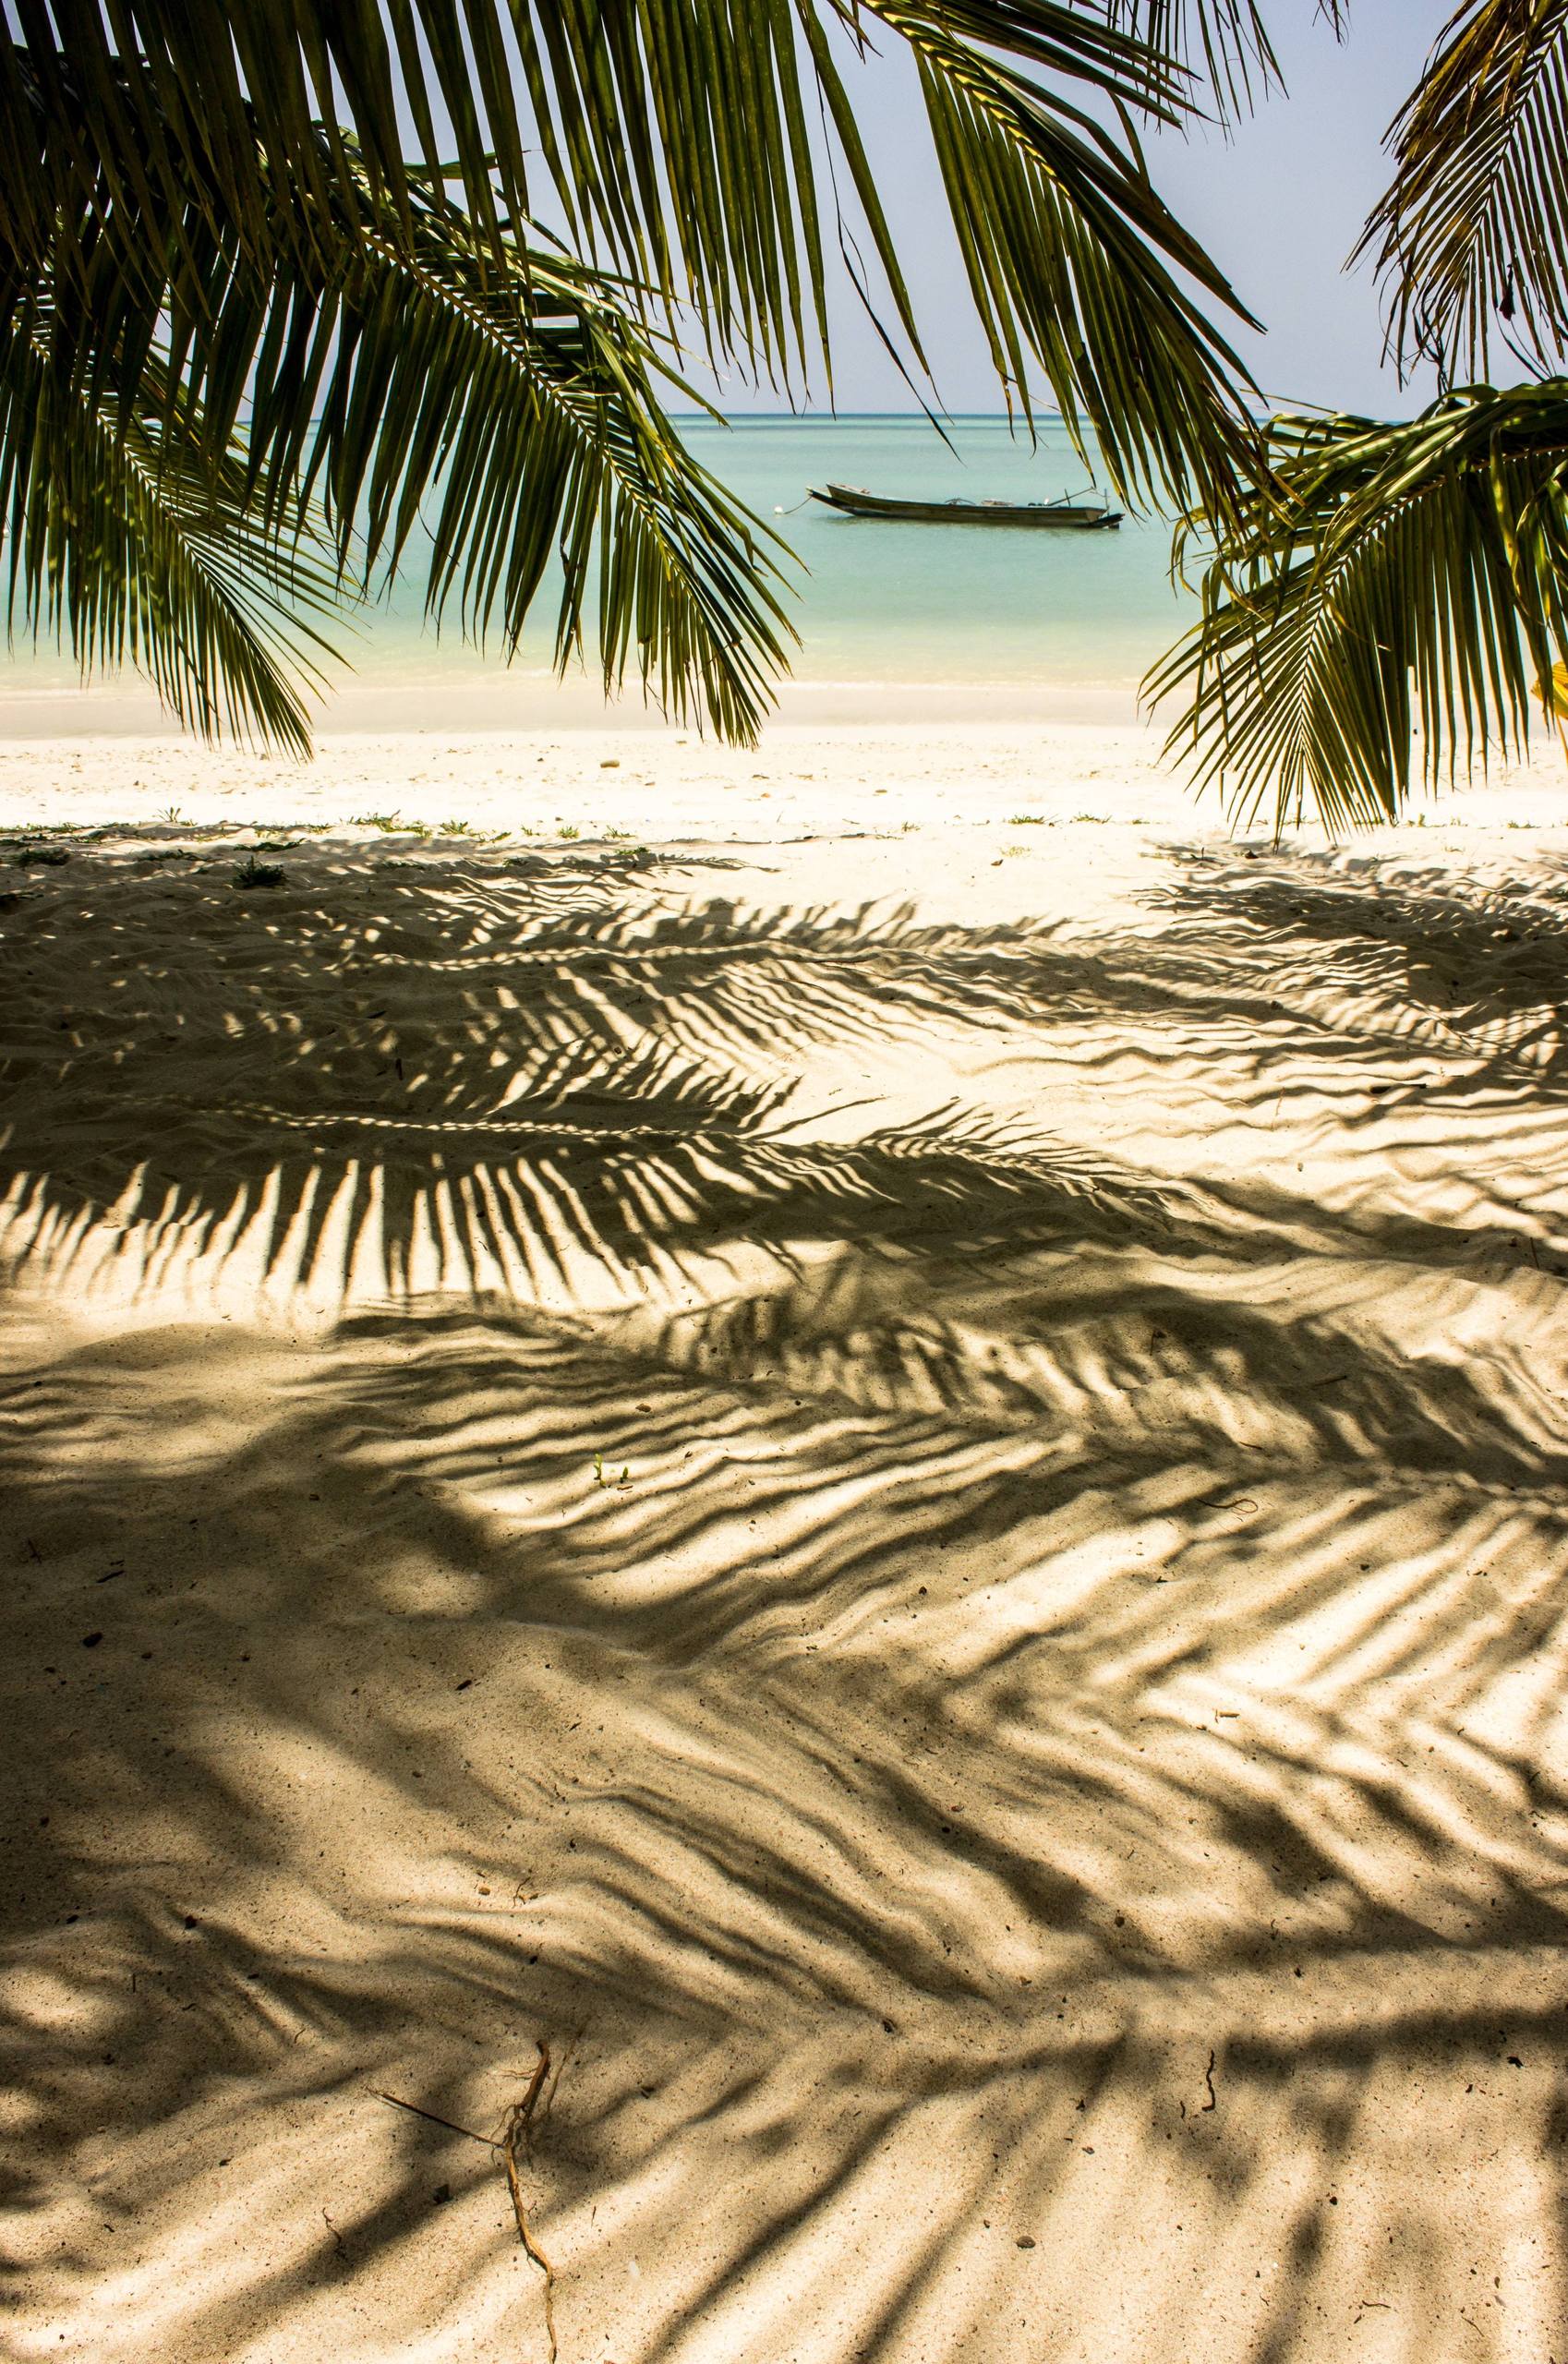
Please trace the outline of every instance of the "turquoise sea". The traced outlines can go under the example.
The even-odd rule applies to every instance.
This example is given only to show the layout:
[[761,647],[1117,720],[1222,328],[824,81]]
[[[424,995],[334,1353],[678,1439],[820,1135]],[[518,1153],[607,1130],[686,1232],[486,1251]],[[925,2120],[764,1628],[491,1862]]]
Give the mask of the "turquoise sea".
[[[1128,518],[1116,534],[1045,534],[847,520],[806,499],[808,487],[833,479],[883,492],[934,497],[1047,499],[1085,487],[1088,476],[1058,422],[1043,425],[1034,442],[999,417],[967,417],[947,423],[948,443],[921,416],[768,417],[685,423],[694,449],[748,504],[782,533],[800,559],[792,612],[802,641],[793,668],[802,690],[850,691],[896,718],[897,701],[876,694],[899,688],[978,693],[1007,687],[1014,712],[1036,693],[1044,706],[1067,694],[1131,709],[1139,676],[1180,631],[1191,602],[1170,585],[1168,527]],[[546,605],[511,675],[450,629],[438,637],[422,619],[423,585],[417,561],[388,601],[363,615],[344,645],[354,667],[320,718],[326,727],[394,727],[412,718],[443,729],[539,719],[561,706],[561,718],[583,720],[598,701],[588,682],[563,694],[548,680],[551,639]],[[0,665],[0,735],[148,726],[155,711],[129,680],[80,696],[67,658],[19,651]]]
[[902,683],[1036,682],[1080,687],[1131,684],[1181,628],[1185,605],[1169,584],[1169,528],[1128,518],[1115,534],[1049,534],[848,520],[804,498],[807,487],[832,479],[874,491],[921,498],[1046,500],[1085,486],[1088,476],[1059,424],[1043,429],[1034,446],[1000,418],[966,418],[948,425],[951,450],[923,418],[862,417],[822,422],[767,419],[692,429],[692,440],[718,475],[784,533],[805,567],[796,621],[803,641],[795,667],[802,680]]

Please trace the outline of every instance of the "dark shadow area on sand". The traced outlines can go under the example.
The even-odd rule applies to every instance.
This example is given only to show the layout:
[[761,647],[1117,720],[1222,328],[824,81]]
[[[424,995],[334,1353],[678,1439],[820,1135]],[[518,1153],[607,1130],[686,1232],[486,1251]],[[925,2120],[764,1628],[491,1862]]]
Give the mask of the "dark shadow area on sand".
[[[493,2139],[546,2041],[556,2074],[526,2171],[565,2359],[961,2359],[1547,2358],[1562,2348],[1568,2035],[1568,1460],[1563,1010],[1568,898],[1553,877],[1488,890],[1350,862],[1174,851],[1137,929],[1119,939],[718,900],[670,865],[307,862],[252,902],[221,862],[175,878],[83,855],[24,892],[4,925],[10,1310],[1,1415],[6,1967],[22,2354],[197,2359],[547,2354],[539,2280],[520,2242]],[[1279,1154],[1204,1155],[1248,1124]]]

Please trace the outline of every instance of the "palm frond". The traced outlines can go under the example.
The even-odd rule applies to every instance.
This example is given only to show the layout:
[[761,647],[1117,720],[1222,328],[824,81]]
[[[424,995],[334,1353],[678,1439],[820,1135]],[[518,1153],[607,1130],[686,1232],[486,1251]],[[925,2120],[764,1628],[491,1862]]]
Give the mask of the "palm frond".
[[[1258,100],[1284,84],[1281,71],[1258,0],[1107,0],[1108,21],[1205,85],[1222,119],[1250,112]],[[1337,15],[1333,0],[1322,12]]]
[[42,294],[29,309],[14,308],[0,343],[0,537],[5,543],[9,627],[54,636],[78,658],[84,674],[129,660],[142,668],[180,721],[212,736],[221,729],[275,741],[299,754],[309,748],[306,698],[320,683],[327,645],[314,623],[332,608],[337,586],[329,551],[269,533],[253,513],[241,459],[228,452],[215,463],[200,455],[204,434],[187,396],[148,362],[129,404],[95,395],[90,384],[71,383],[51,366],[52,322]]
[[696,705],[730,740],[753,739],[792,636],[781,600],[780,544],[685,448],[657,393],[658,377],[690,393],[636,320],[635,292],[541,248],[501,247],[506,275],[441,214],[416,201],[412,239],[373,232],[318,302],[311,332],[320,377],[288,358],[253,380],[252,446],[274,502],[299,456],[301,490],[323,487],[344,564],[390,580],[417,524],[428,524],[431,545],[427,604],[435,618],[455,603],[465,630],[482,640],[493,627],[513,654],[553,559],[561,568],[554,648],[561,669],[594,642],[608,694],[633,670],[665,709],[684,717]]
[[1030,363],[1039,366],[1084,461],[1100,464],[1120,501],[1165,500],[1215,513],[1226,508],[1233,481],[1246,471],[1251,440],[1242,400],[1249,380],[1240,362],[1178,284],[1166,263],[1184,269],[1209,295],[1235,307],[1229,289],[1161,203],[1134,153],[1120,149],[1082,113],[1043,103],[1029,82],[994,68],[981,76],[964,47],[933,33],[918,42],[922,90],[973,298],[1003,386],[1028,412]]
[[1393,181],[1370,217],[1356,253],[1373,257],[1385,283],[1390,312],[1390,343],[1404,365],[1427,357],[1450,379],[1486,374],[1490,344],[1500,332],[1549,368],[1568,345],[1568,0],[1465,0],[1450,22],[1421,81],[1387,135],[1395,167]]
[[1253,495],[1242,529],[1222,545],[1203,578],[1201,620],[1149,676],[1149,694],[1186,701],[1166,751],[1186,756],[1200,785],[1219,785],[1234,811],[1249,815],[1272,799],[1276,824],[1309,803],[1333,826],[1396,818],[1412,787],[1414,725],[1422,730],[1422,775],[1429,784],[1458,765],[1527,745],[1531,705],[1568,648],[1568,384],[1559,380],[1500,393],[1483,387],[1447,396],[1413,422],[1390,425],[1352,417],[1280,417],[1270,429],[1273,476]]
[[[879,197],[862,139],[853,56],[880,33],[912,47],[938,100],[927,101],[973,283],[1010,378],[1024,351],[1044,360],[1055,398],[1110,419],[1119,494],[1228,479],[1245,373],[1181,295],[1173,270],[1190,272],[1218,307],[1245,317],[1221,274],[1153,198],[1134,142],[1095,125],[1072,94],[1173,122],[1195,104],[1189,78],[1144,31],[1065,0],[881,0],[866,10],[831,0],[636,0],[501,11],[487,1],[416,0],[338,19],[295,0],[263,43],[206,1],[119,0],[101,17],[64,1],[25,13],[22,40],[0,59],[0,212],[16,270],[51,252],[57,223],[86,218],[133,281],[146,257],[138,224],[163,216],[179,228],[159,267],[193,319],[204,302],[203,241],[219,241],[259,276],[284,263],[329,270],[348,238],[416,242],[420,214],[443,216],[483,280],[506,286],[537,214],[563,217],[577,256],[630,282],[667,325],[694,319],[709,350],[791,385],[828,350],[825,256],[832,232],[879,277],[863,284],[911,368],[923,367],[923,338],[903,273],[902,242]],[[1116,416],[1134,381],[1108,343],[1152,305],[1157,317],[1147,343],[1181,395],[1152,437],[1145,408]],[[984,184],[1007,188],[979,267],[968,207]],[[405,167],[397,78],[405,85],[417,159]],[[1180,431],[1175,462],[1158,449]]]
[[[792,0],[625,0],[607,8],[574,1],[566,6],[518,6],[513,19],[542,173],[581,252],[606,260],[690,306],[715,352],[755,355],[765,370],[797,367],[804,347],[826,337],[824,243],[808,125],[816,111],[810,58],[802,64]],[[901,316],[911,319],[900,282],[895,283]]]
[[[772,538],[684,449],[657,391],[681,382],[641,320],[640,292],[545,247],[487,243],[476,227],[412,190],[401,211],[379,192],[354,142],[308,134],[300,169],[331,190],[334,208],[260,264],[237,228],[212,229],[195,171],[126,223],[107,199],[103,231],[89,212],[57,219],[43,305],[12,262],[10,312],[58,416],[144,422],[170,481],[222,480],[246,564],[274,540],[257,579],[281,596],[298,573],[297,539],[323,540],[338,579],[359,592],[391,577],[426,509],[433,513],[429,604],[438,616],[452,603],[477,638],[493,626],[512,653],[553,560],[561,566],[555,653],[562,667],[596,643],[608,689],[632,676],[677,714],[697,705],[727,737],[753,736],[789,639]],[[40,582],[13,550],[13,580],[29,597]],[[177,709],[210,729],[220,713],[211,700]],[[70,464],[58,435],[24,453]],[[283,738],[303,744],[298,703]],[[13,432],[27,430],[26,404],[9,414]],[[78,509],[58,504],[57,531]]]

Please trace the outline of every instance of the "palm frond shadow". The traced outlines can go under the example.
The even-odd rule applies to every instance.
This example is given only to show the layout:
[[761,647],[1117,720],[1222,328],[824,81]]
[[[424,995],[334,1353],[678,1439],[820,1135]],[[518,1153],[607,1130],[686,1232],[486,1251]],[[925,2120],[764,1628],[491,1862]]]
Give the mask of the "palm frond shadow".
[[1282,949],[1291,957],[1285,975],[1300,980],[1314,967],[1319,984],[1355,997],[1355,1024],[1366,1033],[1382,1031],[1408,1043],[1415,1028],[1452,1045],[1456,1039],[1488,1054],[1499,1066],[1518,1065],[1544,1081],[1557,1079],[1568,1067],[1568,995],[1563,960],[1568,948],[1568,890],[1550,877],[1478,885],[1441,869],[1290,849],[1238,861],[1199,850],[1176,855],[1184,873],[1157,900],[1176,919],[1177,937],[1212,937],[1222,915],[1228,937],[1276,976]]
[[[29,1289],[225,1279],[348,1308],[314,1337],[149,1325],[61,1354],[10,1351],[0,1445],[11,1567],[0,1694],[32,1743],[9,1756],[11,2066],[36,2095],[16,2197],[42,2319],[104,2359],[354,2341],[501,2352],[542,2334],[493,2154],[452,2128],[496,2133],[544,2037],[561,2073],[537,2152],[535,2224],[554,2263],[563,2355],[1012,2360],[1056,2338],[1092,2358],[1304,2358],[1378,2306],[1427,2354],[1464,2307],[1479,2357],[1550,2347],[1566,2220],[1561,2061],[1568,1874],[1568,1438],[1558,1273],[1472,1252],[1521,1216],[1500,1168],[1456,1216],[1424,1185],[1349,1197],[1160,1161],[1145,1106],[1138,1157],[1005,1111],[918,1121],[838,1107],[811,1065],[823,1036],[892,1067],[934,1039],[981,1076],[1078,1065],[1104,1128],[1163,1071],[1169,1142],[1184,1150],[1238,1074],[1321,1123],[1347,1051],[1431,1071],[1440,1128],[1513,1046],[1417,1023],[1405,964],[1453,929],[1466,980],[1493,957],[1486,911],[1404,880],[1389,945],[1381,874],[1244,861],[1190,868],[1148,933],[1116,942],[670,904],[665,873],[384,871],[368,899],[331,867],[251,911],[216,872],[149,888],[84,862],[12,916],[13,1240]],[[1549,1066],[1514,1057],[1510,1137],[1535,1159],[1538,1215],[1568,1170]],[[1473,2262],[1528,2253],[1499,2311],[1478,2306]],[[1509,1017],[1528,1025],[1538,973],[1502,947]],[[1116,2251],[1114,2277],[1084,2276],[1085,2238]]]
[[[1109,948],[1032,929],[920,926],[908,911],[766,913],[719,900],[671,911],[650,877],[594,866],[390,868],[369,910],[322,877],[260,913],[235,911],[225,869],[158,880],[103,868],[88,895],[35,896],[9,938],[30,976],[32,1013],[6,1064],[22,1136],[36,1106],[63,1144],[51,1171],[15,1170],[6,1244],[78,1285],[159,1287],[177,1270],[264,1265],[270,1285],[326,1301],[452,1288],[572,1302],[597,1264],[612,1294],[699,1244],[950,1239],[1041,1245],[1138,1239],[1257,1260],[1257,1198],[1238,1227],[1227,1192],[1148,1176],[1093,1145],[1055,1139],[1024,1107],[1007,1123],[940,1105],[845,1142],[801,1137],[788,1092],[818,1045],[880,1050],[937,1031],[1013,1050],[1019,1036],[1106,1066],[1106,1019],[1123,1026],[1114,1062],[1142,1092],[1144,1063],[1201,1076],[1228,1062],[1255,1103],[1325,1093],[1328,1065],[1405,1055],[1417,1039],[1465,1057],[1399,1090],[1483,1103],[1525,1070],[1544,1083],[1560,1063],[1556,902],[1549,892],[1459,910],[1453,892],[1389,891],[1283,861],[1225,875],[1205,856],[1162,899],[1175,923],[1160,936]],[[133,1075],[152,1152],[113,1120]],[[1280,1205],[1268,1214],[1283,1229],[1316,1212]]]
[[[17,1768],[24,1788],[26,1966],[90,1997],[26,2153],[54,2289],[85,2325],[103,2223],[219,2249],[247,2211],[278,2336],[296,2334],[336,2282],[384,2328],[434,2227],[435,2185],[457,2194],[421,2317],[431,2337],[524,2318],[485,2153],[370,2098],[380,2090],[488,2131],[537,2032],[571,2056],[543,2155],[563,2321],[585,2334],[606,2308],[631,2353],[679,2357],[735,2335],[751,2284],[792,2285],[828,2334],[893,2358],[919,2354],[936,2316],[951,2354],[1005,2356],[1042,2304],[1096,2333],[1050,2257],[1078,2213],[1171,2201],[1185,2230],[1164,2271],[1308,2245],[1220,2349],[1248,2356],[1338,2287],[1323,2210],[1343,2181],[1406,2230],[1372,2286],[1426,2309],[1464,2292],[1440,2236],[1441,2199],[1411,2196],[1435,2079],[1507,2080],[1479,2113],[1505,2156],[1492,2181],[1465,2153],[1478,2224],[1516,2212],[1526,2155],[1549,2238],[1568,1803],[1554,1748],[1562,1726],[1561,1440],[1470,1473],[1395,1441],[1291,1463],[1259,1441],[1030,1433],[971,1403],[960,1422],[908,1404],[870,1412],[794,1372],[747,1384],[538,1318],[398,1315],[356,1321],[292,1372],[194,1359],[182,1341],[90,1348],[17,1387],[6,1488],[39,1553],[38,1606],[73,1591],[114,1625],[107,1656],[57,1692],[58,1749]],[[1154,2274],[1134,2316],[1148,2353],[1181,2354],[1192,2322]],[[259,2287],[248,2278],[179,2327],[221,2352]],[[243,2202],[221,2179],[260,2109],[284,2143],[264,2182],[247,2153]],[[696,2287],[661,2260],[669,2209],[706,2226]],[[268,1900],[283,1868],[308,1896],[308,1944],[272,1929]],[[127,1589],[107,1613],[88,1538],[113,1536]],[[174,2117],[186,2167],[159,2189],[140,2170]],[[55,2161],[90,2172],[95,2221],[60,2202]],[[907,2197],[935,2137],[953,2164],[918,2213]],[[119,1850],[157,1815],[165,1834],[154,1877]],[[114,1695],[152,1684],[160,1710],[121,1731]],[[753,2328],[754,2353],[799,2353],[784,2315]],[[22,2019],[13,2035],[24,2076],[41,2036]],[[1267,1397],[1263,1350],[1236,1391]],[[1533,1712],[1498,1729],[1524,1678]],[[962,2294],[987,2263],[984,2320]]]
[[[946,1107],[841,1145],[790,1137],[789,1078],[812,1044],[886,1042],[937,1019],[963,1029],[994,1026],[1029,978],[1028,947],[889,919],[738,916],[723,900],[674,918],[634,886],[595,870],[577,875],[565,903],[559,875],[461,877],[445,886],[401,871],[358,924],[326,894],[294,899],[236,926],[226,880],[103,877],[59,976],[71,1041],[62,1066],[59,1017],[38,1003],[31,1040],[16,1044],[10,1068],[24,1127],[30,1096],[67,1145],[50,1172],[18,1173],[10,1209],[12,1242],[62,1279],[156,1287],[169,1269],[261,1262],[269,1285],[325,1295],[500,1289],[526,1298],[583,1289],[591,1265],[616,1289],[686,1248],[742,1240],[781,1248],[875,1233],[894,1242],[946,1233],[961,1207],[980,1241],[1023,1224],[1038,1238],[1114,1235],[1155,1217],[1160,1192],[1111,1160],[1055,1141],[1039,1126],[985,1123]],[[106,1123],[131,1076],[155,1151]],[[157,971],[142,956],[151,902],[182,913]],[[66,959],[66,942],[45,918],[13,939],[23,959]]]

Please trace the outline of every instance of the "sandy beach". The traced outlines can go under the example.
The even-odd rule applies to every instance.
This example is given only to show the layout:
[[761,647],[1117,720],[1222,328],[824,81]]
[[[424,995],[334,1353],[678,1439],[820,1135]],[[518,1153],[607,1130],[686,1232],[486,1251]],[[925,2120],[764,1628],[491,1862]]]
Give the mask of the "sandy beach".
[[900,723],[788,715],[754,755],[634,722],[525,732],[334,733],[305,767],[137,734],[0,744],[1,1303],[9,2356],[103,2364],[1565,2364],[1568,2015],[1568,775],[1556,750],[1351,844],[1224,832],[1130,720],[971,721],[912,694]]

